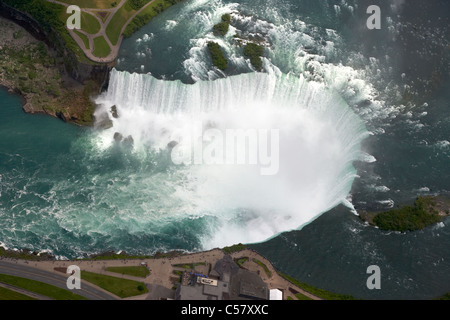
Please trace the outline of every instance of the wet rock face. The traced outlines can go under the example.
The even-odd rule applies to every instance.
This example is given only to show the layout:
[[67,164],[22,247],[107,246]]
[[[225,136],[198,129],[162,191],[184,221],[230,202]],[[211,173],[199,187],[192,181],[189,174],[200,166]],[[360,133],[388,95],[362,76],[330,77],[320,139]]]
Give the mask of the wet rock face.
[[57,113],[56,111],[56,116],[65,122],[66,122],[70,119],[70,115],[66,115],[63,111],[58,111]]
[[120,133],[119,132],[115,132],[113,137],[115,142],[121,142],[127,145],[133,146],[132,145],[134,144],[134,140],[132,136],[130,135],[126,137],[122,137],[124,136]]
[[134,144],[134,140],[130,134],[129,136],[124,139],[123,142],[129,144],[129,145],[133,145]]
[[113,105],[110,110],[111,113],[114,118],[118,118],[119,116],[118,117],[117,106],[115,105]]
[[173,149],[178,143],[177,141],[172,141],[168,143],[167,146],[169,149]]
[[114,135],[114,140],[118,142],[122,141],[123,139],[123,137],[121,133],[117,132],[115,132]]

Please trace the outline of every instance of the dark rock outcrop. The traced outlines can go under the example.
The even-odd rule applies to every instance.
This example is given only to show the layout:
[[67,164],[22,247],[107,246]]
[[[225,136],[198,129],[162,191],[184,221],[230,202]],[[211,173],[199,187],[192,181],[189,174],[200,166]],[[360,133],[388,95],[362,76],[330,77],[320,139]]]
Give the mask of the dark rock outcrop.
[[125,144],[126,143],[130,145],[133,145],[134,144],[134,140],[132,136],[130,135],[128,136],[123,140]]
[[116,132],[114,134],[114,140],[118,142],[122,141],[123,139],[123,135],[121,134],[122,133]]
[[176,141],[172,141],[168,143],[167,146],[169,149],[173,149],[177,144],[178,146],[178,142]]
[[113,105],[110,110],[112,115],[114,118],[118,118],[117,106],[115,105]]

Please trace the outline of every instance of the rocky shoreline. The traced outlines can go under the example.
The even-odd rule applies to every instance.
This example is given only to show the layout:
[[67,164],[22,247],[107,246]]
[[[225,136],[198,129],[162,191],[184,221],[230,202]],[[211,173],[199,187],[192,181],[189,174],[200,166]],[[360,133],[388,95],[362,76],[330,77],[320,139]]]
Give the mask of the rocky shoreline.
[[[78,72],[74,77],[67,69],[66,57],[58,53],[56,49],[51,47],[31,33],[23,26],[24,22],[19,24],[14,20],[0,16],[0,85],[6,87],[10,93],[19,94],[24,100],[23,110],[29,114],[40,113],[59,118],[64,121],[84,126],[91,126],[94,121],[93,115],[95,110],[95,104],[93,99],[107,84],[107,79],[99,74],[90,80],[85,74],[82,78]],[[100,70],[104,68],[103,73],[109,74],[110,66],[98,66]],[[4,17],[6,12],[1,12]]]

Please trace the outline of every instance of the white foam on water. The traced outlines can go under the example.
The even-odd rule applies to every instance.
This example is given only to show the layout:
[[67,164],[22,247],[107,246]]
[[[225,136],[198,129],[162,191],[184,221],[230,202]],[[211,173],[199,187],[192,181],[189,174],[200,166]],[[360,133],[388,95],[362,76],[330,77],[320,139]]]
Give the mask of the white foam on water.
[[338,94],[328,89],[323,84],[306,81],[302,76],[286,75],[279,72],[242,74],[212,81],[200,81],[193,84],[185,84],[179,81],[163,81],[146,74],[132,74],[112,70],[108,91],[96,101],[104,106],[96,112],[106,114],[112,105],[116,105],[119,117],[112,119],[113,127],[97,134],[104,150],[114,144],[113,134],[118,131],[123,137],[132,136],[135,150],[144,154],[163,149],[172,141],[182,144],[190,136],[199,122],[206,128],[212,128],[224,132],[228,129],[279,129],[279,170],[275,175],[263,176],[257,166],[248,164],[242,165],[213,165],[205,164],[176,167],[177,179],[163,175],[161,181],[174,191],[163,196],[167,199],[156,217],[152,208],[156,203],[148,202],[142,210],[139,219],[147,221],[170,220],[174,222],[185,217],[209,217],[209,224],[204,226],[208,233],[202,236],[202,244],[208,248],[240,242],[245,243],[263,241],[281,232],[298,228],[310,222],[322,213],[341,203],[348,203],[346,198],[356,175],[352,162],[361,158],[360,141],[369,135],[363,124]]

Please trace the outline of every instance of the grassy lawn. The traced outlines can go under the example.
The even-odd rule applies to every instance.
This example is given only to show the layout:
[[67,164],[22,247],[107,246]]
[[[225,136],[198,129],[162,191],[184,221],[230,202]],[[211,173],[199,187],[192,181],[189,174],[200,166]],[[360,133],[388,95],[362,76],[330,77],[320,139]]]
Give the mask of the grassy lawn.
[[235,261],[238,266],[242,268],[243,264],[247,261],[248,261],[248,257],[244,257],[240,258],[236,260]]
[[85,271],[81,271],[81,278],[98,286],[118,296],[119,297],[124,298],[139,295],[149,291],[143,283],[131,280],[114,277]]
[[88,48],[89,50],[89,40],[87,36],[83,34],[76,30],[73,30],[82,40],[87,50]]
[[35,300],[37,299],[28,296],[6,288],[2,287],[0,287],[0,300]]
[[100,57],[105,57],[109,54],[111,50],[108,44],[102,35],[98,37],[94,38],[94,50],[93,52],[95,56]]
[[106,268],[107,271],[134,276],[139,277],[145,278],[146,277],[150,274],[150,272],[147,267],[143,266],[128,266],[124,267],[110,267]]
[[66,12],[66,8],[62,5],[51,3],[45,0],[34,0],[33,2],[12,0],[2,0],[3,2],[31,15],[35,19],[44,26],[44,29],[48,30],[48,26],[50,26],[60,34],[65,43],[65,47],[73,51],[81,62],[92,63],[84,54],[84,53],[65,28],[65,22],[68,16]]
[[97,17],[98,17],[103,21],[101,22],[105,22],[109,16],[110,14],[110,12],[103,11],[101,12],[96,12]]
[[126,2],[115,14],[108,25],[106,29],[106,33],[108,37],[113,45],[117,44],[121,31],[123,27],[126,23],[136,11],[132,9],[127,0]]
[[[92,15],[88,13],[84,12],[81,12],[81,19],[80,23],[81,25],[81,29],[90,34],[96,34],[99,30],[100,32],[100,24],[96,18]],[[65,27],[67,19],[72,15],[67,13],[66,12],[65,8],[61,6],[62,9],[59,17],[62,22],[63,22]]]
[[302,293],[299,293],[295,294],[295,295],[298,300],[313,300],[313,299],[309,297],[302,294]]
[[263,268],[268,277],[270,278],[272,275],[270,271],[266,265],[262,262],[254,258],[253,257],[253,261]]
[[0,274],[0,281],[22,288],[26,290],[40,294],[56,300],[86,300],[86,298],[71,292],[72,291],[67,290],[57,287],[41,282],[29,279],[13,276],[8,275]]
[[93,62],[85,56],[84,52],[68,32],[69,31],[63,30],[65,31],[60,32],[61,37],[64,39],[66,47],[68,48],[75,53],[79,61],[85,63],[92,64]]
[[[63,5],[52,3],[45,0],[20,1],[10,0],[1,0],[7,3],[22,11],[26,11],[45,26],[50,26],[59,33],[65,42],[65,46],[76,54],[79,62],[92,63],[84,54],[84,52],[72,38],[66,28],[66,21],[71,15],[66,12],[66,7]],[[131,18],[137,11],[137,7],[133,8],[132,0],[127,0],[122,7],[116,8],[121,0],[62,0],[62,2],[69,5],[73,4],[86,9],[106,9],[117,8],[117,10],[106,28],[106,35],[113,45],[117,44],[123,28]],[[146,24],[155,16],[174,4],[183,0],[155,0],[143,9],[124,30],[124,36],[127,37]],[[81,12],[81,29],[91,35],[97,34],[100,30],[101,26],[97,16],[104,21],[109,14],[106,10],[94,13]],[[100,58],[105,57],[110,53],[110,49],[106,41],[103,37],[96,37],[95,42],[94,55]],[[77,33],[83,41],[84,45],[90,49],[86,37]],[[142,0],[142,5],[145,5],[152,0]]]
[[90,14],[85,12],[81,12],[81,29],[85,31],[90,34],[95,34],[100,31],[100,24],[96,17]]

